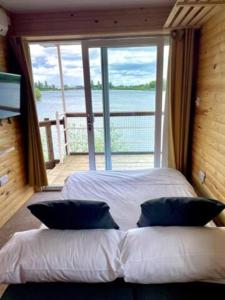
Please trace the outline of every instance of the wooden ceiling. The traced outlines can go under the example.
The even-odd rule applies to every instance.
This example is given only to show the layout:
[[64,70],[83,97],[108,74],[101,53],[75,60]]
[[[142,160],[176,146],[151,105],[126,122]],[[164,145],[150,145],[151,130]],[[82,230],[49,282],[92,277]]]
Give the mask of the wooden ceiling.
[[225,7],[225,0],[178,0],[175,4],[163,28],[169,28],[190,27],[200,27],[218,10],[221,5]]
[[42,13],[65,12],[74,12],[82,10],[86,11],[105,10],[125,9],[142,8],[149,8],[162,7],[160,8],[168,7],[172,8],[172,7],[176,1],[174,0],[111,0],[50,0],[40,0],[36,1],[28,0],[0,0],[0,6],[4,7],[8,11],[12,13],[24,13]]

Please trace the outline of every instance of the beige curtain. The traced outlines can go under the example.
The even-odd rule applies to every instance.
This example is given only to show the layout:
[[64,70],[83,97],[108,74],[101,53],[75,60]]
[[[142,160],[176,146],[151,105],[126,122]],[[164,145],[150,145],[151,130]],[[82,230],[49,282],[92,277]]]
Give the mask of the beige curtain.
[[39,129],[34,95],[33,90],[33,85],[31,67],[28,44],[22,38],[10,37],[9,40],[9,45],[11,54],[10,58],[11,62],[11,70],[18,73],[22,75],[22,90],[21,109],[22,117],[25,139],[25,152],[26,158],[25,162],[27,168],[28,182],[31,186],[35,187],[36,190],[40,190],[41,187],[48,185],[44,160]]
[[196,62],[196,57],[195,52],[197,41],[197,29],[181,29],[179,30],[174,30],[171,35],[171,43],[169,65],[168,84],[167,99],[168,103],[167,110],[168,116],[167,123],[168,147],[167,151],[168,155],[168,166],[180,170],[184,175],[188,176],[191,163],[190,158],[190,139],[192,123],[191,120],[191,112],[193,107],[194,97],[194,65]]

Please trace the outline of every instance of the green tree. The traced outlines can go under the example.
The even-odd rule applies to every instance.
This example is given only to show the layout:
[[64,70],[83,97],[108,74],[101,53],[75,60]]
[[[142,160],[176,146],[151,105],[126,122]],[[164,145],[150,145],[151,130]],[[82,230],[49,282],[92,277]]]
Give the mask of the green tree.
[[38,101],[40,101],[42,96],[41,93],[40,89],[37,87],[35,87],[34,90],[35,95],[35,99]]
[[[69,133],[70,147],[72,152],[78,152],[87,153],[88,151],[87,136],[87,132],[85,126],[77,126],[75,122],[74,122],[70,124],[73,129],[67,133]],[[111,129],[110,133],[111,137],[111,143],[112,151],[119,152],[124,152],[128,151],[127,147],[123,144],[122,137],[117,129],[112,126]],[[104,153],[104,131],[102,127],[98,127],[96,128],[95,129],[95,149],[96,153]]]
[[156,87],[156,81],[151,81],[149,84],[150,89],[155,89]]
[[97,89],[102,89],[102,85],[98,80],[97,85]]

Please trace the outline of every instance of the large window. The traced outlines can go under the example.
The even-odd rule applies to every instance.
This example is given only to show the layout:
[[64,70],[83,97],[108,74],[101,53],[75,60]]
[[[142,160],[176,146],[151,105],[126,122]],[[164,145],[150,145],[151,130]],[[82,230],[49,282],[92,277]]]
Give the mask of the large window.
[[[102,40],[74,42],[31,43],[30,48],[36,101],[44,154],[47,165],[52,161],[64,163],[69,156],[71,161],[79,156],[83,164],[76,164],[72,171],[94,169],[137,169],[155,167],[160,167],[162,155],[162,138],[166,92],[166,85],[169,47],[165,38],[136,38],[137,39]],[[49,141],[49,125],[51,129],[52,141]]]

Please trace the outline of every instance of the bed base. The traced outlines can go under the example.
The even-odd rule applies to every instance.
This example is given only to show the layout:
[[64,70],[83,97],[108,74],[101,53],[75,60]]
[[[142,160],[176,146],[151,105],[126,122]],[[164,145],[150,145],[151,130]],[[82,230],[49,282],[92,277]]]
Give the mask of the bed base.
[[30,283],[14,285],[10,285],[5,292],[1,300],[202,300],[200,299],[209,300],[215,299],[225,294],[225,284],[201,283],[196,282],[194,283],[159,284],[152,284],[146,285],[126,283],[122,280],[117,280],[111,283],[85,284],[87,283]]

